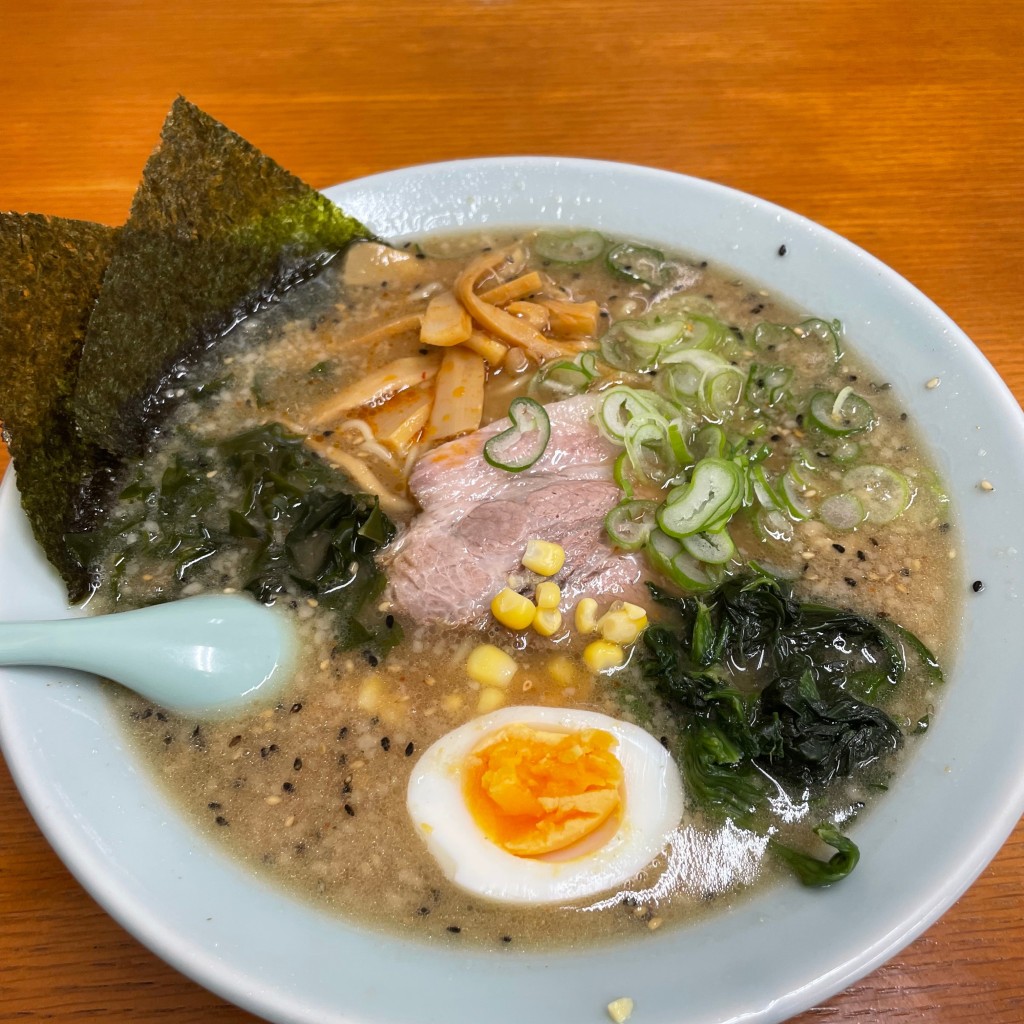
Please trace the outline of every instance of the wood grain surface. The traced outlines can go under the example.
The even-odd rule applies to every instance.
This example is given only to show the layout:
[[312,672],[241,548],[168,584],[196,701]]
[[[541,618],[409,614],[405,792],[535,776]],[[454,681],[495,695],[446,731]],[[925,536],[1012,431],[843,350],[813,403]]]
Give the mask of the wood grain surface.
[[[705,177],[766,197],[837,230],[899,271],[944,308],[979,345],[1020,400],[1024,395],[1024,347],[1020,327],[1024,284],[1024,6],[1017,2],[931,0],[757,3],[746,0],[650,0],[641,5],[583,0],[437,0],[353,0],[177,1],[95,0],[90,3],[0,0],[0,207],[118,223],[124,219],[140,171],[173,96],[182,92],[316,186],[419,161],[497,154],[563,154],[643,163]],[[36,829],[5,769],[0,766],[0,1021],[239,1022],[256,1020],[207,993],[156,959],[102,912],[71,878]],[[803,1024],[886,1021],[892,1024],[1016,1024],[1024,1020],[1024,829],[1019,826],[1000,854],[963,898],[932,928],[883,968],[798,1020]]]

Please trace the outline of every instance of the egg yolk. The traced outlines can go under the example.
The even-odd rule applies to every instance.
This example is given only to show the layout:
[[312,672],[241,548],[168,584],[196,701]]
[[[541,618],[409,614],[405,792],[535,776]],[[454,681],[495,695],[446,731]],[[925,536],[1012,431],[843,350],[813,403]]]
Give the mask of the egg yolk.
[[595,729],[564,733],[517,725],[500,730],[469,755],[464,766],[464,795],[468,808],[482,831],[490,840],[512,854],[523,857],[533,857],[567,848],[595,831],[621,808],[622,765],[612,752],[616,737],[606,731]]

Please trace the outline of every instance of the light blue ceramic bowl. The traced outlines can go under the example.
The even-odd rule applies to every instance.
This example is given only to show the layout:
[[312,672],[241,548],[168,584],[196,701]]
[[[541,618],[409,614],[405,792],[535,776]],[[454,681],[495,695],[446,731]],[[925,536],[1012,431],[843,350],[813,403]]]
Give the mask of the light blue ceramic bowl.
[[[630,995],[636,1002],[633,1024],[719,1024],[781,1021],[840,990],[896,952],[943,912],[974,879],[1008,835],[1024,806],[1024,691],[1017,676],[1024,652],[1020,602],[1024,520],[1016,504],[1024,491],[1024,422],[1017,404],[984,358],[945,315],[898,275],[835,234],[771,204],[707,182],[637,167],[572,160],[518,158],[459,162],[401,170],[331,188],[327,194],[381,235],[396,238],[466,226],[583,225],[701,254],[789,298],[809,312],[842,319],[851,340],[888,377],[927,438],[951,489],[960,520],[959,548],[965,579],[984,579],[985,591],[966,600],[961,648],[938,716],[895,789],[852,831],[864,855],[855,874],[829,891],[782,886],[702,924],[607,948],[564,954],[474,953],[415,944],[353,928],[263,884],[205,842],[166,801],[124,744],[101,693],[63,673],[22,670],[0,672],[0,731],[6,756],[32,812],[60,856],[103,906],[154,951],[204,986],[272,1021],[311,1024],[523,1024],[598,1024],[610,999]],[[62,589],[31,540],[10,478],[0,494],[0,619],[63,615]],[[996,488],[985,494],[976,485],[984,477]]]

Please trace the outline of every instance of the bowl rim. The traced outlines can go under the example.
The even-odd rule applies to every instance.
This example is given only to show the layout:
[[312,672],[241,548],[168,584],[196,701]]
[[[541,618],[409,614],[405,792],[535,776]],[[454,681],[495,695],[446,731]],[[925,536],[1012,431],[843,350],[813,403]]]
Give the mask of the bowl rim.
[[[387,234],[400,237],[428,230],[441,213],[427,203],[415,219],[399,208],[411,192],[441,182],[466,189],[467,203],[458,213],[469,221],[480,216],[480,198],[473,190],[493,189],[488,224],[502,225],[502,217],[520,210],[514,222],[525,225],[517,182],[537,177],[564,187],[563,201],[575,186],[581,191],[605,188],[608,181],[643,193],[687,192],[698,204],[723,209],[722,230],[749,231],[748,219],[779,225],[779,234],[808,245],[804,256],[791,247],[787,257],[801,276],[797,288],[815,289],[814,261],[826,258],[857,268],[866,281],[876,283],[879,298],[888,295],[893,311],[887,315],[896,325],[907,323],[898,310],[910,308],[910,319],[936,347],[912,358],[910,373],[916,373],[930,354],[949,354],[949,371],[943,371],[943,385],[961,400],[971,400],[972,388],[983,393],[977,413],[987,447],[994,442],[1024,442],[1024,416],[1008,388],[958,327],[910,283],[852,243],[803,216],[717,183],[637,165],[552,157],[494,157],[405,167],[328,188],[325,193],[372,227],[383,222],[398,228]],[[38,670],[0,670],[0,741],[19,789],[45,836],[82,884],[124,926],[151,949],[198,982],[254,1012],[287,1022],[325,1020],[363,1024],[389,1019],[389,1014],[352,1016],[289,992],[218,947],[200,943],[154,912],[136,873],[121,864],[113,871],[103,864],[104,836],[91,836],[68,804],[67,778],[56,787],[47,770],[53,768],[52,736],[39,716],[59,706],[63,718],[91,717],[101,734],[107,726],[94,695],[74,682],[49,685],[46,700],[29,695],[41,684]],[[942,870],[931,869],[932,881],[910,900],[902,898],[900,914],[890,914],[831,956],[828,966],[788,971],[786,985],[770,987],[778,975],[760,969],[723,1014],[721,1007],[701,1006],[687,1020],[777,1021],[837,992],[894,954],[927,927],[966,889],[1000,847],[1024,809],[1024,737],[998,756],[1005,773],[984,794],[984,823],[953,839],[940,858]],[[1000,486],[994,499],[967,493],[964,466],[954,466],[958,495],[982,524],[969,530],[1024,543],[1020,527],[1009,525],[1002,498],[1024,484],[1007,444],[985,454],[1015,486]],[[605,991],[585,961],[606,962],[604,955],[585,957],[573,954],[523,954],[503,959],[501,970],[523,977],[556,963],[575,985],[588,979],[595,991]],[[489,1005],[499,990],[489,986],[488,966],[499,962],[493,954],[464,953],[457,965],[425,957],[446,983],[468,986],[476,999],[487,995]],[[801,900],[783,899],[767,911],[754,899],[714,920],[746,918],[754,905],[763,922],[783,931],[791,915],[806,924],[809,909],[841,892],[800,894]],[[0,491],[0,565],[7,565],[18,544],[29,544],[24,520],[19,523],[14,474],[9,471]],[[583,224],[600,228],[622,214],[610,196],[600,204],[559,205],[556,211],[533,207],[546,223]],[[986,589],[1012,609],[1022,581],[1014,543],[985,557],[997,584]],[[55,598],[63,600],[55,578],[29,559],[13,562],[34,572],[40,593],[14,607],[9,595],[0,600],[0,617],[23,617],[25,607],[52,613]],[[944,715],[915,756],[907,774],[918,778],[926,771],[948,773],[943,757],[951,751],[948,720]],[[867,818],[863,826],[879,843],[907,810],[900,801],[887,811],[895,792]],[[345,942],[362,942],[368,934],[345,928],[306,907],[319,935],[344,934]],[[645,944],[636,942],[620,954],[627,969],[649,980],[653,977],[639,952]],[[238,872],[230,860],[203,848],[219,880]],[[402,940],[382,940],[381,946],[415,960],[422,947]],[[998,647],[998,657],[1024,654],[1024,639],[1010,636]],[[757,241],[747,235],[733,248],[741,262],[750,258]],[[968,639],[989,627],[968,611],[963,628]],[[553,1020],[572,1020],[572,1006],[557,998],[552,1001]],[[865,898],[856,874],[845,885],[852,886],[844,903]],[[647,1021],[675,1021],[672,1009],[658,1005]],[[953,756],[954,775],[972,780],[971,771]],[[952,412],[947,403],[929,415],[937,423]],[[658,238],[657,218],[646,218],[652,229],[635,236]],[[712,947],[729,937],[711,928],[707,938]],[[938,788],[947,797],[965,798],[956,787]],[[986,696],[985,711],[994,714],[999,704]],[[900,897],[891,884],[885,891],[894,902]],[[1006,564],[1003,575],[996,572],[1000,557]],[[591,1009],[599,1013],[604,1003],[598,998]],[[416,977],[427,977],[429,972],[419,966]],[[624,994],[608,987],[609,998]],[[254,890],[269,895],[257,882]]]

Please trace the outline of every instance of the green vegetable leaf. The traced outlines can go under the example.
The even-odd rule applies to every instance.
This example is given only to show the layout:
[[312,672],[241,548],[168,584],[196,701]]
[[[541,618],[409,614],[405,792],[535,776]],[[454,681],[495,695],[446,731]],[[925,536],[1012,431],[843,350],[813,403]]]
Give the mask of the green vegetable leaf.
[[769,848],[786,863],[804,885],[815,887],[828,886],[845,878],[855,869],[860,857],[859,849],[853,841],[841,834],[835,826],[829,823],[822,823],[812,830],[823,842],[837,851],[829,860],[824,861],[774,840],[769,840]]

